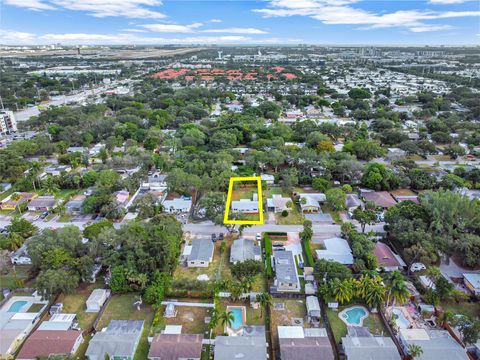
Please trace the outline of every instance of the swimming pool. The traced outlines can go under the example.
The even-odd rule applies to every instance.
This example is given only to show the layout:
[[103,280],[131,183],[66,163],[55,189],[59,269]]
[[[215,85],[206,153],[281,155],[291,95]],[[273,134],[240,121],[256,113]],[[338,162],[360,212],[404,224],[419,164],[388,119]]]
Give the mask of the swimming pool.
[[238,307],[229,307],[228,310],[229,311],[231,312],[234,318],[233,322],[231,324],[231,328],[234,330],[238,330],[244,325],[243,322],[243,313],[242,308]]
[[409,328],[410,324],[410,322],[406,317],[402,310],[397,308],[394,308],[392,311],[396,316],[395,322],[399,329],[405,329]]
[[344,310],[339,313],[339,317],[348,325],[353,326],[362,326],[363,322],[363,320],[368,316],[368,312],[364,307],[358,306],[354,306],[356,307],[351,307]]
[[20,311],[20,309],[28,303],[28,301],[14,301],[16,302],[12,303],[10,307],[7,311],[7,312],[16,313]]

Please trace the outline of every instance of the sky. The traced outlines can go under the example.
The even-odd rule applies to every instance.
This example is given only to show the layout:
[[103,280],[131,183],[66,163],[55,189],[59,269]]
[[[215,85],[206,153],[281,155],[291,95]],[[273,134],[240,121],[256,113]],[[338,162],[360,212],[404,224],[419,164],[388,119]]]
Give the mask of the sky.
[[220,0],[211,1],[127,0],[0,0],[0,44],[17,45],[35,45],[61,43],[67,45],[106,45],[221,44],[231,45],[250,44],[300,44],[351,45],[480,45],[480,1],[476,0],[269,0],[262,1]]

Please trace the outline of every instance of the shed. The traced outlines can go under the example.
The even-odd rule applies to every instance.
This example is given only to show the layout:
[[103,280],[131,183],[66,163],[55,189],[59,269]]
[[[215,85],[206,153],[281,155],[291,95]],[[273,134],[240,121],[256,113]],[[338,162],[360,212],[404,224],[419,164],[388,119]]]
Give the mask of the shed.
[[321,314],[319,302],[317,297],[315,296],[307,296],[306,299],[306,303],[308,320],[311,322],[319,322],[320,320]]
[[86,306],[87,306],[86,312],[99,312],[102,307],[108,298],[109,296],[109,291],[105,289],[97,289],[93,290],[86,302]]

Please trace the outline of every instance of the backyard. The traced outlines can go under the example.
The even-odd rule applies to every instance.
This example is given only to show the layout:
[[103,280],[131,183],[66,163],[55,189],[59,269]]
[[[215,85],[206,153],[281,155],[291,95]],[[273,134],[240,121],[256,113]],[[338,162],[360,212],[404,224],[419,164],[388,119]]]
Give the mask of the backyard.
[[[347,333],[347,327],[345,323],[339,318],[338,314],[344,309],[351,306],[346,306],[344,307],[339,307],[337,312],[331,309],[327,309],[327,314],[336,342],[339,343],[342,337],[345,337]],[[373,335],[378,335],[385,334],[386,330],[380,317],[378,314],[369,313],[368,317],[363,321],[363,326],[368,328]]]
[[278,349],[278,326],[286,326],[299,325],[303,322],[304,327],[309,327],[309,323],[306,320],[306,305],[304,300],[273,298],[271,306],[271,313],[270,326],[274,343],[274,347]]
[[126,294],[122,295],[114,295],[110,300],[98,324],[97,329],[101,329],[108,326],[111,320],[145,320],[144,329],[135,355],[134,360],[146,359],[148,354],[149,348],[147,338],[154,314],[154,311],[151,306],[145,303],[141,305],[139,311],[135,305],[134,307],[134,302],[138,300],[139,296],[138,294]]
[[4,288],[14,289],[15,288],[27,286],[32,284],[26,283],[25,282],[29,277],[29,271],[31,267],[30,265],[16,265],[15,267],[10,268],[8,273],[4,274],[0,274],[0,286]]

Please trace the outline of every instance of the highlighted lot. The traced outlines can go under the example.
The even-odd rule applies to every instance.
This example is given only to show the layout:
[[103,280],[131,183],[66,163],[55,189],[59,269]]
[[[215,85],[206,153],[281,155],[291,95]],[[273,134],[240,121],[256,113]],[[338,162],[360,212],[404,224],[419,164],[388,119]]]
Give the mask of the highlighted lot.
[[[264,224],[263,213],[263,202],[261,178],[259,177],[232,177],[230,179],[224,218],[224,224],[254,225],[261,224]],[[245,186],[246,183],[251,182],[256,183],[256,192],[251,192],[253,199],[245,199],[239,198],[237,193],[234,194],[235,182]],[[237,215],[238,213],[242,217],[248,217],[254,214],[258,214],[258,220],[234,219],[230,219],[231,214]]]

